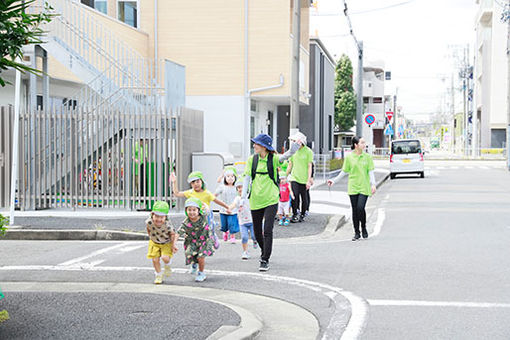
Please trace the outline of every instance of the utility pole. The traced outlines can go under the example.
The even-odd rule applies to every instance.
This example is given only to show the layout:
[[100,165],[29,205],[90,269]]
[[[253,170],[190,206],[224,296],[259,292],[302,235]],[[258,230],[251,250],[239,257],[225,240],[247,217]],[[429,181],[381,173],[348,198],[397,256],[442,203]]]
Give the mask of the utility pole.
[[363,42],[361,41],[358,42],[353,34],[354,39],[357,44],[358,52],[358,65],[357,88],[356,90],[357,94],[356,117],[356,136],[360,137],[362,136],[363,104]]
[[507,126],[506,141],[507,163],[507,168],[510,172],[510,0],[509,0],[505,9],[504,18],[506,21],[508,27],[507,38]]
[[363,111],[363,42],[358,40],[354,34],[351,21],[348,13],[348,9],[346,1],[344,0],[344,14],[348,22],[350,33],[353,38],[357,48],[358,52],[358,62],[357,83],[357,87],[356,92],[357,96],[356,115],[356,136],[362,137]]
[[293,14],[292,31],[293,35],[292,58],[291,96],[290,129],[290,135],[291,135],[297,132],[299,127],[299,85],[300,51],[300,39],[301,31],[300,27],[301,13],[301,7],[300,0],[293,0]]

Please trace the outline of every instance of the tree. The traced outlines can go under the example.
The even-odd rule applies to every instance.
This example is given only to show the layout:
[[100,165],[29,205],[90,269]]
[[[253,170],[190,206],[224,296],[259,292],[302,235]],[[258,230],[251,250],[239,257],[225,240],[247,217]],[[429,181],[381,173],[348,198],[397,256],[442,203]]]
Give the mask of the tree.
[[351,61],[347,55],[343,54],[340,58],[336,66],[335,89],[335,124],[340,130],[345,131],[350,129],[355,125],[356,111],[356,96],[353,89],[353,70]]
[[31,44],[36,44],[43,43],[41,39],[44,33],[40,26],[41,24],[50,22],[54,15],[49,13],[52,9],[46,2],[43,11],[37,14],[32,14],[26,13],[27,8],[36,1],[34,0],[25,1],[13,0],[0,0],[0,84],[3,88],[8,82],[1,78],[1,73],[9,68],[13,68],[22,72],[41,73],[40,71],[18,62],[16,62],[16,58],[22,59],[23,55],[23,46]]

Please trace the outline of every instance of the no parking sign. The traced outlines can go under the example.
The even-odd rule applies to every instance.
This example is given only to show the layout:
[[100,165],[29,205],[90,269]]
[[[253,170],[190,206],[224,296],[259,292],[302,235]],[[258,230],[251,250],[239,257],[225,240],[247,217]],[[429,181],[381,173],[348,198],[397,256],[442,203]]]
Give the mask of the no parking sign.
[[372,114],[366,114],[365,117],[365,121],[370,127],[375,121],[375,116]]

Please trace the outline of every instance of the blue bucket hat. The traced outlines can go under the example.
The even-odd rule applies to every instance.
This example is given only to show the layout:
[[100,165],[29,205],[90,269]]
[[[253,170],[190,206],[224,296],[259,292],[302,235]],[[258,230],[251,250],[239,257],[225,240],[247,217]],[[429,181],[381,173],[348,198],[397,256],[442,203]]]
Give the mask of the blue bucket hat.
[[252,142],[256,144],[258,144],[264,147],[268,150],[270,151],[274,151],[274,149],[271,144],[272,144],[272,138],[268,135],[263,133],[258,135],[255,138],[251,139]]

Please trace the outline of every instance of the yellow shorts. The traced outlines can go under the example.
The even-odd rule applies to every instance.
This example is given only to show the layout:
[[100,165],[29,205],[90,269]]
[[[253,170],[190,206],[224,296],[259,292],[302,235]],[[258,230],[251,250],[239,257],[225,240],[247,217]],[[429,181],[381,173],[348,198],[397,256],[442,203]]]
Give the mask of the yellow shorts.
[[148,249],[147,258],[150,259],[157,258],[163,256],[167,256],[172,257],[173,255],[172,247],[173,245],[172,243],[160,244],[156,243],[151,240],[149,240],[149,245]]

